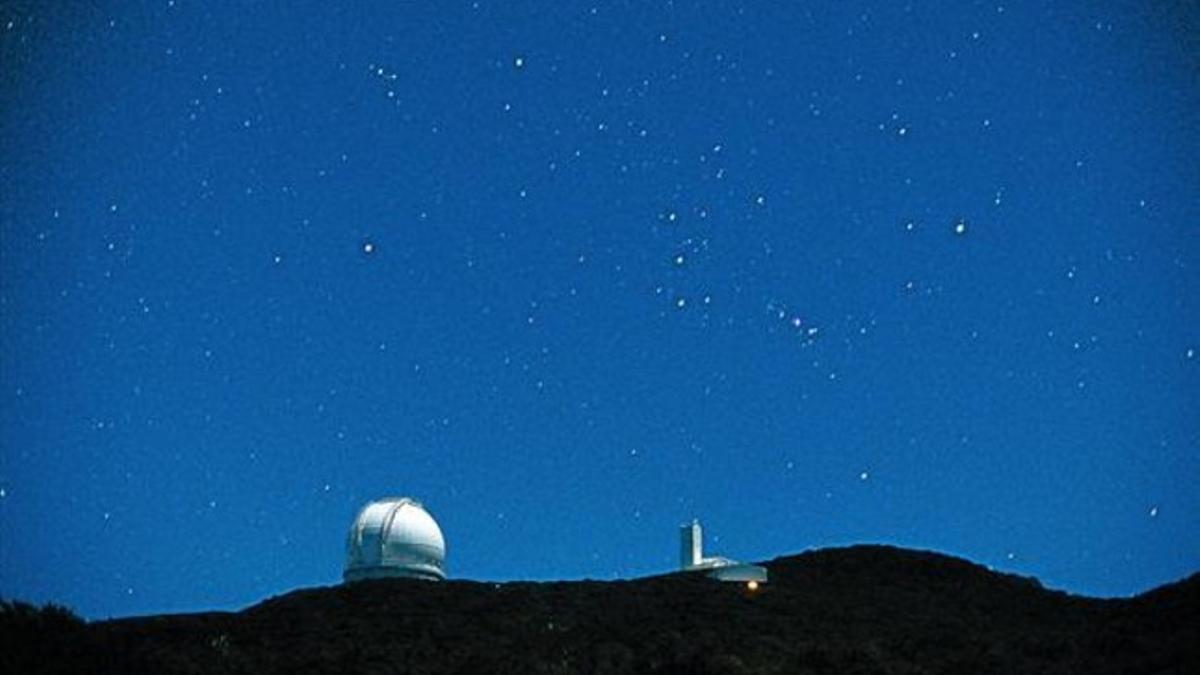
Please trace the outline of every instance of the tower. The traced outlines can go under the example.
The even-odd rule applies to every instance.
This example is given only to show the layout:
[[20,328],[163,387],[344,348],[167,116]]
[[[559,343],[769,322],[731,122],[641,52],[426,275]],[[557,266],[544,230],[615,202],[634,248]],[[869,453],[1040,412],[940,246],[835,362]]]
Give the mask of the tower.
[[691,523],[681,526],[680,569],[685,570],[699,566],[703,559],[702,536],[702,528],[698,521],[694,519]]

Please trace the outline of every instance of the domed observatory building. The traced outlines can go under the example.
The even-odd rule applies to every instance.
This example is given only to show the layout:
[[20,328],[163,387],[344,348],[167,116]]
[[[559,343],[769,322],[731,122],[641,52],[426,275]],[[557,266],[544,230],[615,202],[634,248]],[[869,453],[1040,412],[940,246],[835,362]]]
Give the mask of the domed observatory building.
[[376,578],[414,578],[435,581],[444,580],[445,544],[442,533],[437,523],[418,501],[408,498],[387,498],[369,503],[359,513],[350,529],[347,541],[347,557],[343,577],[345,582]]

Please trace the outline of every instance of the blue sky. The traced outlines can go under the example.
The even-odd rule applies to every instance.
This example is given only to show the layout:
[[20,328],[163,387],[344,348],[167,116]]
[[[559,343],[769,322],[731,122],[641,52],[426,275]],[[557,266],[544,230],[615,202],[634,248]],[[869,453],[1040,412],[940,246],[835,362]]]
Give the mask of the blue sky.
[[1185,3],[491,3],[206,3],[178,1],[67,8],[17,1],[0,10],[0,470],[0,596],[64,603],[90,617],[240,607],[277,593],[340,579],[344,532],[364,501],[405,494],[423,500],[446,532],[451,577],[482,579],[603,579],[665,572],[676,563],[677,525],[700,517],[714,552],[754,560],[861,541],[938,549],[1077,593],[1126,596],[1194,572],[1200,561],[1200,314],[1196,298],[1200,245],[1197,11]]

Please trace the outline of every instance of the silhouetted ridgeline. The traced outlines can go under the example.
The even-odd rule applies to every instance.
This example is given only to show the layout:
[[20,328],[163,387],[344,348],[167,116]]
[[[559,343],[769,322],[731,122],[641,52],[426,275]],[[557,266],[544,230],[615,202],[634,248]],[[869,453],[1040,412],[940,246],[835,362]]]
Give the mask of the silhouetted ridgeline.
[[665,673],[1200,673],[1200,574],[1128,600],[1086,599],[1043,589],[1035,580],[992,572],[961,559],[875,545],[805,553],[768,562],[772,582],[755,592],[693,574],[676,574],[630,581],[490,584],[464,581],[434,583],[406,580],[382,580],[292,592],[239,612],[178,615],[84,623],[63,610],[6,604],[0,614],[0,673],[29,673]]

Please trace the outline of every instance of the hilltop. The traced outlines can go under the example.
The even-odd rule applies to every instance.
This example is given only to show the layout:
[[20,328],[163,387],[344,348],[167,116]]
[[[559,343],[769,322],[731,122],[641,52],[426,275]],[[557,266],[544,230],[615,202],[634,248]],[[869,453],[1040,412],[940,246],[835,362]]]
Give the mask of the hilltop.
[[939,554],[878,545],[813,551],[767,562],[772,582],[754,591],[689,572],[612,582],[491,583],[378,580],[291,592],[240,611],[133,618],[85,623],[60,610],[36,611],[9,605],[0,617],[1,641],[11,646],[0,653],[0,671],[16,673],[439,673],[1195,673],[1200,671],[1200,574],[1127,600],[1084,598],[1042,588],[1034,579],[994,572],[971,562]]

